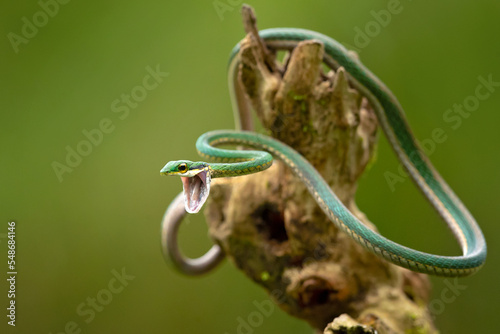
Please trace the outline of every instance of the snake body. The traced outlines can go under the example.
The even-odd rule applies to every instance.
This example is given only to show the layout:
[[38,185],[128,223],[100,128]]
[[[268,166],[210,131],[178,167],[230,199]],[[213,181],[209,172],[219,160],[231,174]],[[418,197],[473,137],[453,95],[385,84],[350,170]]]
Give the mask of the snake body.
[[[419,272],[441,276],[465,276],[474,273],[484,264],[486,256],[486,242],[478,225],[470,213],[437,172],[418,145],[406,121],[402,107],[388,88],[372,73],[335,40],[316,32],[293,28],[274,28],[258,32],[269,48],[276,50],[281,49],[291,50],[301,41],[315,39],[323,43],[325,48],[324,62],[333,69],[344,67],[347,73],[350,84],[368,99],[376,114],[379,122],[397,156],[416,184],[452,231],[462,249],[462,256],[443,256],[426,253],[403,246],[384,237],[368,228],[343,205],[314,167],[294,149],[279,141],[270,137],[247,131],[214,131],[203,134],[198,140],[196,146],[202,157],[219,161],[219,163],[205,165],[212,177],[234,176],[254,173],[269,167],[273,158],[258,151],[243,151],[220,149],[214,146],[225,144],[245,145],[268,152],[285,163],[304,183],[320,207],[335,225],[368,250],[394,264]],[[231,90],[233,105],[243,129],[248,128],[248,108],[242,98],[234,81],[239,63],[238,55],[240,48],[239,43],[232,51],[229,63],[229,79],[233,81],[234,89]],[[178,170],[172,169],[175,163],[161,171],[165,174],[178,174]]]

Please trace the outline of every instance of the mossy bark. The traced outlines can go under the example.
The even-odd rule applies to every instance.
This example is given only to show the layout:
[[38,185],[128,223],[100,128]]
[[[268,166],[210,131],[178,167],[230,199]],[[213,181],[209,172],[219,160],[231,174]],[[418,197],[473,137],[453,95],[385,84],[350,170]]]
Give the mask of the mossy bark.
[[[316,329],[328,333],[409,333],[436,333],[427,305],[430,287],[427,277],[393,265],[368,252],[339,230],[326,217],[300,180],[281,161],[275,161],[271,168],[261,173],[235,178],[214,180],[209,201],[205,212],[211,236],[223,249],[232,262],[250,278],[265,289],[283,310],[296,317],[303,319]],[[357,207],[354,199],[359,178],[373,157],[376,146],[378,128],[376,116],[366,99],[357,91],[351,88],[343,69],[323,71],[322,62],[324,47],[319,41],[302,41],[280,64],[276,60],[276,52],[267,49],[258,36],[252,8],[244,6],[243,13],[245,27],[248,34],[242,44],[240,54],[242,61],[239,70],[239,81],[265,132],[293,147],[313,164],[348,209],[370,228],[377,229]]]

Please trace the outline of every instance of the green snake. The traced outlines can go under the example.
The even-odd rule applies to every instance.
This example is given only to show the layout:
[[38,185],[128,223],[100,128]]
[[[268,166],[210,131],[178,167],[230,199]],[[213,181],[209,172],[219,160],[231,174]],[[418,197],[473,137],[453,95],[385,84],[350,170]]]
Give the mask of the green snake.
[[[356,242],[375,254],[395,264],[418,272],[441,276],[465,276],[474,273],[484,264],[486,256],[486,242],[478,224],[463,204],[441,177],[420,148],[408,125],[402,108],[396,98],[386,86],[343,46],[331,38],[316,32],[293,28],[274,28],[258,32],[268,48],[275,50],[291,50],[301,41],[314,39],[323,43],[325,50],[324,62],[334,70],[342,67],[346,70],[350,84],[368,99],[377,116],[378,121],[396,154],[414,181],[451,230],[462,249],[463,256],[443,256],[426,253],[403,246],[384,237],[367,227],[344,206],[318,172],[308,161],[292,148],[274,138],[248,131],[219,130],[206,133],[197,139],[196,147],[202,158],[215,162],[169,161],[161,171],[162,175],[180,175],[183,182],[185,207],[188,212],[194,213],[200,210],[210,191],[211,178],[240,176],[258,172],[270,167],[274,157],[284,162],[305,185],[318,204],[330,220]],[[234,81],[231,90],[233,106],[237,113],[242,128],[251,128],[248,124],[248,110]],[[229,77],[233,82],[240,62],[239,55],[240,43],[232,51],[229,64]],[[255,150],[234,150],[222,149],[215,147],[223,144],[247,146]]]

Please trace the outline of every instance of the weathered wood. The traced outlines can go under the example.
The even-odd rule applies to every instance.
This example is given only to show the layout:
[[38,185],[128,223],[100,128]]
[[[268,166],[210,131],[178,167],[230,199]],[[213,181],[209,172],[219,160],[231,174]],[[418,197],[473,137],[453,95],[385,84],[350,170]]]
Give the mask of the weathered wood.
[[[300,180],[278,160],[271,168],[258,174],[235,178],[214,180],[205,214],[209,223],[211,236],[224,250],[229,258],[249,277],[268,291],[276,303],[289,314],[305,320],[315,328],[326,333],[348,333],[347,328],[359,328],[359,333],[371,333],[374,328],[380,333],[434,333],[435,329],[426,306],[430,288],[427,277],[395,266],[371,254],[337,229],[321,210]],[[274,52],[268,50],[258,36],[255,17],[249,7],[244,7],[243,14],[247,36],[243,42],[240,54],[242,61],[239,71],[240,82],[266,133],[292,146],[314,165],[348,209],[369,227],[376,228],[357,207],[354,200],[358,179],[372,159],[377,143],[377,122],[375,114],[366,99],[350,87],[344,69],[323,73],[322,60],[324,49],[321,43],[313,40],[300,43],[285,59],[283,64],[276,63]]]

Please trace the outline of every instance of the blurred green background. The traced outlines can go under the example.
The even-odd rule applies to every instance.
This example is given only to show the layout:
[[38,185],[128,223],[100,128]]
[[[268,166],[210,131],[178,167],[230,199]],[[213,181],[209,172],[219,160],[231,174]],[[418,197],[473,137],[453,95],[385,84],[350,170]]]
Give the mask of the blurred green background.
[[[0,189],[0,305],[7,306],[7,244],[5,236],[9,219],[17,221],[17,327],[11,329],[2,313],[1,332],[48,333],[72,332],[74,326],[83,333],[237,333],[239,321],[257,311],[253,302],[267,300],[266,294],[228,263],[206,277],[192,279],[179,275],[165,265],[160,250],[160,220],[167,205],[182,188],[179,179],[159,177],[159,170],[169,159],[196,159],[194,144],[197,137],[208,130],[234,127],[226,82],[226,64],[231,47],[244,36],[239,11],[240,1],[157,1],[128,2],[115,1],[72,1],[47,8],[53,15],[36,14],[43,8],[35,1],[1,2],[0,89],[1,158]],[[260,29],[285,26],[308,28],[324,33],[351,47],[356,47],[363,62],[391,88],[406,110],[410,124],[418,138],[430,138],[433,130],[442,127],[448,139],[435,147],[430,159],[478,220],[490,244],[487,265],[474,277],[462,279],[452,301],[443,296],[447,283],[443,278],[432,278],[435,320],[442,333],[491,332],[497,322],[500,263],[498,259],[498,190],[500,186],[498,136],[500,89],[491,93],[455,130],[442,118],[447,109],[473,95],[480,75],[500,82],[500,46],[497,35],[500,30],[500,3],[496,1],[444,1],[434,3],[402,0],[387,25],[378,24],[372,11],[386,10],[394,1],[248,1],[256,10]],[[356,201],[385,235],[412,247],[443,254],[459,254],[459,249],[444,226],[409,180],[388,187],[386,172],[397,173],[398,162],[382,135],[376,163],[363,178]],[[210,246],[203,218],[195,216],[182,228],[180,240],[188,255],[200,255]],[[309,326],[276,309],[252,333],[312,333]],[[68,146],[74,150],[85,139],[84,130],[94,133],[104,119],[108,130],[97,145],[79,148],[89,153],[58,177],[53,167],[54,161],[65,164]],[[169,73],[150,91],[141,88],[148,67]],[[121,292],[109,294],[109,283],[115,284],[113,270],[122,271],[131,276]],[[109,301],[92,315],[88,297]],[[30,38],[22,39],[25,22],[39,22],[38,32],[24,28]],[[127,106],[121,95],[133,93],[141,100]],[[368,42],[359,40],[358,31],[371,28]]]

